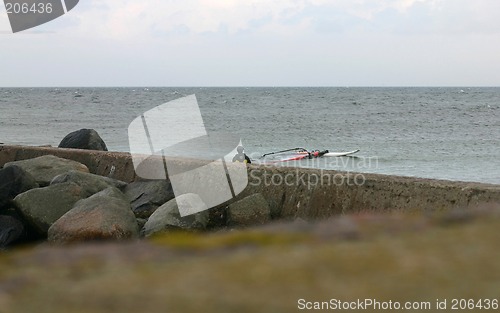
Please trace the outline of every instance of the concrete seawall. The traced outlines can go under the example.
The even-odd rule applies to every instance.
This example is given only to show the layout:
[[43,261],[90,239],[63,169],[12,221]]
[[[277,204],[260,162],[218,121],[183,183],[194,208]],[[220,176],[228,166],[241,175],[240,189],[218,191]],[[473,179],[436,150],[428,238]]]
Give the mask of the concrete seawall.
[[[285,217],[322,218],[345,213],[368,212],[399,211],[407,212],[448,210],[455,208],[465,208],[490,203],[500,203],[500,186],[487,184],[449,181],[373,174],[344,173],[332,171],[322,171],[317,169],[275,168],[255,168],[250,175],[259,178],[250,179],[250,186],[245,192],[262,192],[276,212]],[[280,181],[280,177],[288,177],[288,183],[278,184],[272,183],[272,176],[276,177],[275,183]],[[267,175],[267,181],[272,184],[266,184],[262,175]]]
[[76,161],[86,165],[92,173],[104,176],[108,176],[112,173],[113,178],[119,179],[128,182],[135,180],[135,174],[131,156],[129,153],[114,152],[96,151],[73,149],[66,149],[50,147],[13,146],[0,145],[0,167],[3,167],[5,163],[9,162],[34,158],[45,155],[53,155],[59,157]]
[[[372,174],[345,173],[315,169],[259,166],[252,165],[248,167],[249,177],[249,185],[237,198],[258,192],[262,193],[270,204],[275,217],[290,218],[300,217],[306,219],[323,218],[344,213],[396,211],[436,211],[470,207],[491,203],[500,204],[500,185],[461,182]],[[46,147],[6,146],[0,146],[0,167],[11,161],[29,159],[48,154],[84,163],[93,174],[108,176],[128,182],[133,181],[136,177],[130,153],[92,151]]]

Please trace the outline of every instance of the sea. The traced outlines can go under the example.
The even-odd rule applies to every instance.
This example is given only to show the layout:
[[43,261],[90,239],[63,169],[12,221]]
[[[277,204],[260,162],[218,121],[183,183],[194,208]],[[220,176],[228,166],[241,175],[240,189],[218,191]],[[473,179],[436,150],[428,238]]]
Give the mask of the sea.
[[456,87],[415,87],[401,88],[329,87],[313,88],[305,87],[199,88],[150,87],[120,88],[0,88],[0,143],[18,145],[57,145],[68,133],[83,128],[93,128],[102,136],[110,151],[130,152],[128,132],[129,125],[144,113],[167,102],[191,95],[196,96],[207,133],[228,133],[239,137],[248,155],[255,160],[264,153],[298,147],[336,152],[361,150],[350,157],[336,157],[290,162],[287,166],[312,167],[362,173],[375,173],[459,181],[467,181],[500,184],[500,88]]

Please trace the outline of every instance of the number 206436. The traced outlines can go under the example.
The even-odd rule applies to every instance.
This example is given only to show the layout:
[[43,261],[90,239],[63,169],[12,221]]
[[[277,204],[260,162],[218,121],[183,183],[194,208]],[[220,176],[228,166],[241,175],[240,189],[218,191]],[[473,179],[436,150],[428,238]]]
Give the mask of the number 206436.
[[499,304],[498,299],[482,299],[478,300],[470,299],[451,299],[451,309],[454,310],[496,310],[499,308]]
[[6,10],[8,14],[48,14],[52,13],[53,9],[51,3],[35,3],[31,4],[27,3],[12,3],[6,2],[8,3],[5,3]]

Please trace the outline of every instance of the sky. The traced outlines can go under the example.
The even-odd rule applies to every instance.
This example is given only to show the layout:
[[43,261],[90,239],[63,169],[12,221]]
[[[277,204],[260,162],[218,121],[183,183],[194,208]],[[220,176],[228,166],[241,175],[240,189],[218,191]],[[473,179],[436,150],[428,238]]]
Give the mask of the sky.
[[500,86],[500,1],[493,0],[142,0],[81,0],[77,6],[62,17],[30,30],[12,34],[4,6],[0,6],[0,87],[126,86],[446,86]]

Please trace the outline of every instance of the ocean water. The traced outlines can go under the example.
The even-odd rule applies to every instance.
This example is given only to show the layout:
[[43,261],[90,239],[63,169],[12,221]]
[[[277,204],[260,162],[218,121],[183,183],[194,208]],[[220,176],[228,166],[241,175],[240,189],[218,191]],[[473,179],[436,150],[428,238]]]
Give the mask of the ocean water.
[[144,112],[164,103],[188,95],[196,94],[207,131],[231,133],[240,137],[249,155],[254,158],[268,152],[295,147],[335,151],[362,150],[353,157],[332,158],[317,160],[305,160],[290,164],[294,166],[328,168],[351,171],[500,184],[500,88],[229,88],[142,88],[0,88],[0,142],[6,144],[41,145],[57,145],[66,134],[81,128],[95,128],[112,151],[129,151],[127,130],[130,123]]

